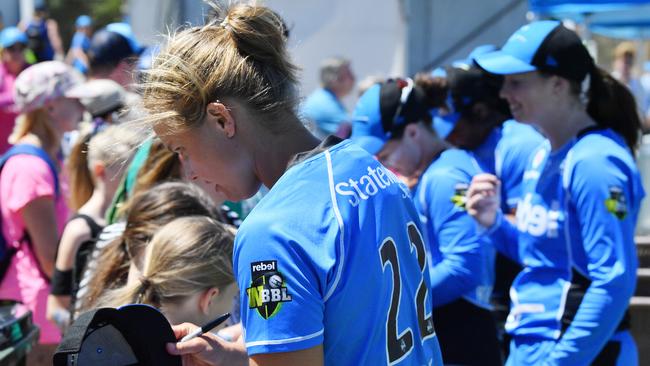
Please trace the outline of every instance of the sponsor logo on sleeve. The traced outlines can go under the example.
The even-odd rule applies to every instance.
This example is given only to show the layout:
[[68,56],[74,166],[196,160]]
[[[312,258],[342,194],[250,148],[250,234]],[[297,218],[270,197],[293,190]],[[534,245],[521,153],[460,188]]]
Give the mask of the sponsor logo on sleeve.
[[292,299],[283,276],[278,270],[278,265],[276,260],[266,260],[251,263],[251,283],[250,287],[246,289],[250,309],[256,309],[259,315],[264,319],[269,319],[279,312],[283,303],[292,301]]
[[451,202],[458,208],[463,211],[467,208],[465,207],[466,203],[466,194],[469,187],[468,183],[457,183],[454,188],[454,193],[451,198]]
[[619,220],[623,220],[627,214],[627,204],[625,196],[621,187],[613,186],[609,188],[609,198],[605,199],[605,204],[607,211],[616,216]]

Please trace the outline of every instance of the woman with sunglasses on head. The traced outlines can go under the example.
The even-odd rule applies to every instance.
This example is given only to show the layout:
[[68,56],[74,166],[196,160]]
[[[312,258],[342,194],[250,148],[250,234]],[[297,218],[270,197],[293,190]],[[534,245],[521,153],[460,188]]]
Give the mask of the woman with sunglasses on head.
[[[431,299],[428,289],[429,276],[423,244],[418,232],[416,213],[405,186],[366,152],[347,141],[330,136],[321,143],[303,126],[296,114],[297,90],[296,68],[288,57],[281,19],[267,7],[239,4],[229,8],[224,15],[203,26],[183,30],[171,38],[166,48],[157,56],[145,82],[143,100],[153,129],[168,148],[180,155],[190,175],[234,202],[254,195],[262,183],[271,189],[242,224],[235,239],[233,264],[241,295],[241,315],[246,347],[253,365],[340,365],[383,364],[408,365],[441,364],[431,313]],[[168,345],[168,352],[185,355],[186,359],[214,364],[218,358],[219,339],[208,333],[189,341]],[[195,325],[186,324],[175,328],[178,339],[195,329]]]
[[352,139],[367,148],[389,169],[408,179],[415,176],[420,177],[413,189],[413,199],[422,224],[425,241],[430,257],[431,292],[433,296],[433,316],[444,362],[448,364],[469,365],[502,365],[501,357],[489,300],[494,278],[494,250],[487,239],[479,235],[476,225],[465,209],[465,193],[473,176],[480,172],[477,162],[467,151],[456,149],[438,136],[432,127],[430,109],[439,89],[425,78],[420,77],[414,82],[409,79],[397,79],[374,85],[360,99],[354,111]]
[[635,287],[637,263],[634,233],[640,202],[645,195],[633,155],[638,141],[640,122],[633,96],[626,88],[597,67],[576,33],[553,21],[538,21],[523,27],[513,34],[501,50],[477,57],[477,63],[489,72],[506,76],[500,95],[508,101],[514,118],[539,128],[548,140],[534,155],[523,179],[522,198],[518,205],[515,225],[503,219],[498,200],[499,180],[489,174],[475,177],[468,192],[468,209],[505,254],[523,264],[524,268],[514,281],[511,291],[512,305],[506,328],[512,336],[508,365],[586,365],[591,363],[613,365],[634,365],[638,363],[636,347],[629,331],[629,322],[626,311]]

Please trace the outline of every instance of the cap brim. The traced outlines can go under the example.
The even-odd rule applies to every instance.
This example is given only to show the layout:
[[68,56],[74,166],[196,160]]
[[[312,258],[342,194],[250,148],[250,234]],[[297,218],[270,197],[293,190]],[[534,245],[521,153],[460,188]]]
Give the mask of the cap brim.
[[354,136],[350,138],[352,142],[365,150],[372,155],[375,155],[382,149],[385,142],[378,137],[370,136]]
[[117,318],[120,323],[118,324],[121,332],[128,341],[130,346],[142,364],[148,364],[164,366],[181,366],[181,357],[169,354],[165,349],[165,343],[172,343],[177,341],[170,324],[161,312],[157,309],[151,306],[143,304],[131,304],[117,308],[118,314]]
[[93,97],[95,93],[92,89],[87,86],[86,83],[81,83],[71,88],[64,93],[64,96],[67,98],[80,99],[84,97]]
[[495,51],[475,57],[475,62],[483,69],[490,73],[502,75],[515,74],[536,71],[536,67],[525,62],[502,51]]

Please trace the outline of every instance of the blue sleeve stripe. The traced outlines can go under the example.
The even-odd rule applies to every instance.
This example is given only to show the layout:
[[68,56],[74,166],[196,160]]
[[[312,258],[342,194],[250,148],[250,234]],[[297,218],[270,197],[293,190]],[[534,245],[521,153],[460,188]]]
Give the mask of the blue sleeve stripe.
[[329,289],[323,299],[325,303],[332,295],[336,289],[341,277],[343,265],[345,260],[344,243],[344,223],[337,203],[335,190],[333,176],[333,170],[330,151],[326,149],[325,154],[327,165],[328,178],[331,197],[332,204],[335,216],[337,220],[340,229],[339,246],[339,253],[340,257],[337,262],[337,266],[336,275],[331,287]]
[[247,348],[259,346],[278,345],[283,344],[294,343],[303,341],[311,339],[319,336],[324,333],[324,328],[316,332],[305,336],[294,337],[292,338],[273,340],[265,340],[250,342],[246,342],[245,345]]

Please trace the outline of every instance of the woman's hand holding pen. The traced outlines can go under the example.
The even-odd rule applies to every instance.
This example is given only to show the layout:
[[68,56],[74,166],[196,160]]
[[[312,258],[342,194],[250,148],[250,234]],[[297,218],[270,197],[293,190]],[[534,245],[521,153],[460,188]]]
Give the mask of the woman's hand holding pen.
[[[248,357],[243,343],[241,339],[237,342],[228,342],[210,332],[206,332],[201,335],[187,341],[167,344],[167,350],[170,354],[182,356],[183,366],[204,366],[208,365],[212,366],[229,365],[248,365]],[[188,323],[172,326],[176,339],[181,339],[194,331],[198,328],[195,324]]]

